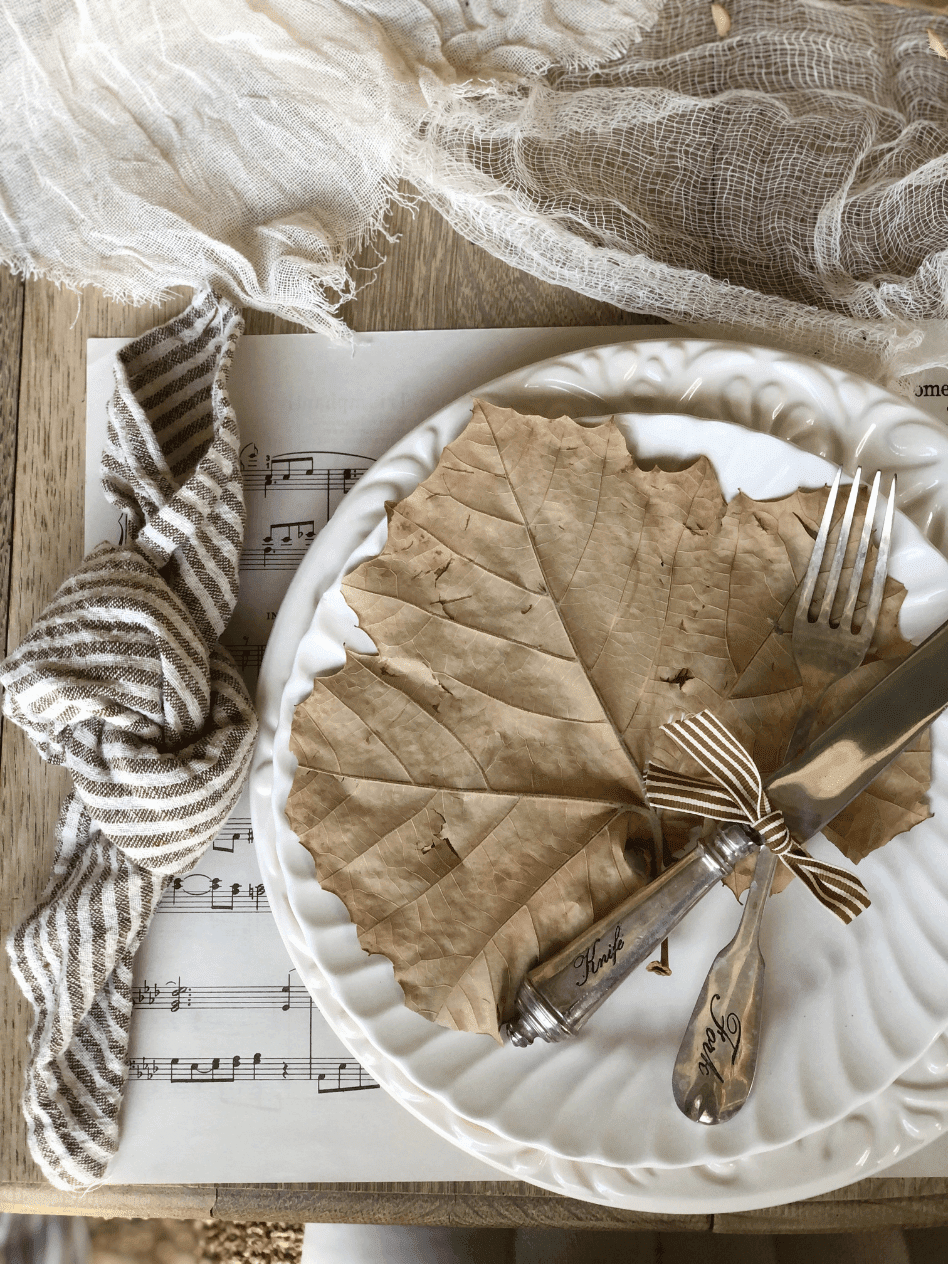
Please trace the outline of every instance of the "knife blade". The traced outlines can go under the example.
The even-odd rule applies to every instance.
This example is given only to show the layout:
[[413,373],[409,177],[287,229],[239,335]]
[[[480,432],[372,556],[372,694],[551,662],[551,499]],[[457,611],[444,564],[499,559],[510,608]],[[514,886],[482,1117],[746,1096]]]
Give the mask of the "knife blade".
[[765,782],[770,802],[781,811],[793,837],[804,843],[831,821],[948,706],[948,622],[939,628],[803,752]]
[[[636,893],[527,975],[515,997],[515,1015],[506,1026],[511,1043],[524,1047],[537,1038],[555,1042],[574,1035],[626,976],[649,957],[656,947],[700,899],[760,844],[755,835],[740,825],[726,825],[650,884]],[[879,775],[948,705],[948,626],[946,622],[798,756],[765,781],[768,798],[782,813],[792,836],[802,844],[822,829]]]

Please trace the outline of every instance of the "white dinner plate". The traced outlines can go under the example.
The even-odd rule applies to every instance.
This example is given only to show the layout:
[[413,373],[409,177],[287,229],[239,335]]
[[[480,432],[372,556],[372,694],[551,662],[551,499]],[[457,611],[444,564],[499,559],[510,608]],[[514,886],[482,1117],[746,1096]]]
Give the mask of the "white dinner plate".
[[[296,765],[287,748],[293,706],[309,693],[313,676],[341,665],[343,637],[368,649],[338,591],[339,576],[382,547],[385,500],[403,497],[432,469],[444,444],[464,427],[471,411],[469,396],[414,431],[372,469],[312,547],[281,609],[261,676],[261,733],[252,776],[255,833],[277,921],[301,975],[315,988],[327,980],[334,1003],[323,1008],[369,1069],[407,1105],[447,1136],[444,1120],[484,1146],[473,1151],[517,1176],[577,1194],[576,1184],[602,1184],[602,1173],[655,1172],[630,1191],[583,1194],[635,1206],[692,1197],[682,1185],[719,1166],[744,1168],[751,1156],[782,1152],[810,1134],[853,1135],[848,1120],[912,1065],[948,1022],[948,888],[941,788],[948,783],[940,741],[936,740],[935,817],[867,859],[859,868],[875,903],[850,929],[835,924],[797,883],[774,902],[767,919],[768,1005],[759,1084],[746,1108],[729,1124],[710,1129],[694,1125],[676,1112],[670,1093],[670,1064],[706,965],[733,928],[738,913],[730,894],[718,890],[687,920],[673,941],[675,974],[668,980],[644,973],[626,983],[573,1043],[527,1049],[499,1048],[488,1038],[446,1031],[407,1011],[387,960],[363,953],[342,904],[317,886],[312,860],[289,830],[282,813]],[[814,450],[852,467],[857,452],[866,468],[899,469],[900,500],[931,542],[944,547],[948,441],[925,415],[866,382],[798,358],[744,346],[686,340],[623,344],[570,355],[508,376],[476,393],[526,411],[583,416],[619,411],[632,448],[643,457],[709,454],[729,497],[737,487],[761,499],[825,482],[828,470]],[[891,570],[910,587],[902,630],[916,638],[948,617],[948,570],[942,558],[902,521]],[[783,1189],[757,1187],[742,1176],[737,1197],[777,1201]],[[849,1156],[806,1177],[838,1185]],[[530,1153],[572,1173],[528,1175]],[[695,416],[725,418],[746,428],[695,420]]]

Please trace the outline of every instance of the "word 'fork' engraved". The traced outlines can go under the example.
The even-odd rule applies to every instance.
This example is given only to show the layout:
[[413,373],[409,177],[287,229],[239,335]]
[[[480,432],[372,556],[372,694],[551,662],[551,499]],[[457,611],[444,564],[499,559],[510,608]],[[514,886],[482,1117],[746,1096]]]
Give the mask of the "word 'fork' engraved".
[[698,1070],[706,1076],[713,1074],[720,1082],[723,1078],[714,1063],[713,1055],[718,1045],[725,1044],[732,1049],[730,1061],[733,1066],[739,1052],[741,1040],[741,1020],[736,1012],[731,1011],[723,1019],[714,1013],[714,1003],[722,998],[716,992],[709,1002],[709,1011],[712,1025],[705,1028],[705,1039],[701,1046],[701,1057],[698,1063]]

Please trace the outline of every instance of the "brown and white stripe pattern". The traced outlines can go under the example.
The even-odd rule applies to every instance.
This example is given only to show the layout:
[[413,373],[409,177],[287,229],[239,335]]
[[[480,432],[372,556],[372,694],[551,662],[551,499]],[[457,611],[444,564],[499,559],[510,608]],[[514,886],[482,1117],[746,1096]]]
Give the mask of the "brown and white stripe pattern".
[[102,468],[106,496],[129,515],[128,543],[98,546],[59,590],[18,650],[0,666],[4,714],[24,729],[46,760],[69,768],[75,784],[60,816],[56,862],[40,906],[7,940],[13,971],[35,1012],[24,1102],[31,1152],[49,1180],[61,1188],[83,1187],[101,1179],[118,1142],[118,1115],[126,1079],[133,959],[166,884],[198,859],[234,807],[249,765],[257,718],[233,659],[218,641],[236,602],[244,513],[237,423],[227,395],[227,375],[243,323],[235,307],[205,293],[179,318],[134,342],[120,353]]
[[816,859],[791,837],[781,813],[770,806],[759,770],[748,752],[724,724],[706,710],[690,717],[664,725],[662,729],[714,779],[711,783],[649,763],[645,777],[646,793],[652,805],[725,822],[749,825],[821,902],[847,924],[871,904],[862,881],[841,868]]

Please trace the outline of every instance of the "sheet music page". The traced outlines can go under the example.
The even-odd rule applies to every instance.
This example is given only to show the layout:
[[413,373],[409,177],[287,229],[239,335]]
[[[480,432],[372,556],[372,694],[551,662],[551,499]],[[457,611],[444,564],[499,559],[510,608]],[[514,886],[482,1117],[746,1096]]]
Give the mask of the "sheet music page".
[[[191,1183],[281,1181],[495,1180],[499,1173],[431,1132],[375,1085],[327,1026],[296,977],[269,911],[254,852],[246,793],[224,829],[191,872],[171,884],[136,963],[129,1080],[119,1150],[106,1179],[115,1183]],[[253,694],[269,630],[297,563],[330,514],[371,463],[408,430],[458,397],[499,375],[563,351],[643,336],[670,336],[671,328],[620,326],[564,329],[437,331],[356,335],[354,347],[313,335],[243,337],[231,376],[232,399],[240,422],[248,515],[239,604],[226,636]],[[104,538],[119,543],[126,526],[102,497],[98,470],[113,379],[113,357],[124,340],[90,340],[88,350],[86,551]],[[948,1137],[888,1170],[886,1175],[935,1176],[948,1173]],[[915,402],[944,422],[948,405],[948,372],[928,372],[917,379]]]
[[[191,872],[171,882],[136,962],[128,1083],[119,1149],[105,1180],[115,1183],[186,1183],[295,1181],[496,1180],[498,1171],[447,1143],[380,1090],[330,1030],[297,978],[270,914],[254,851],[246,791],[226,826]],[[665,336],[667,328],[622,326],[593,328],[411,332],[356,335],[354,347],[313,335],[243,337],[231,374],[231,395],[240,425],[248,518],[240,573],[241,597],[225,636],[253,694],[270,628],[295,568],[328,517],[368,467],[408,430],[468,391],[506,372],[568,350],[642,336]],[[86,551],[105,538],[119,544],[127,526],[102,495],[98,469],[119,339],[94,339],[88,343]]]

